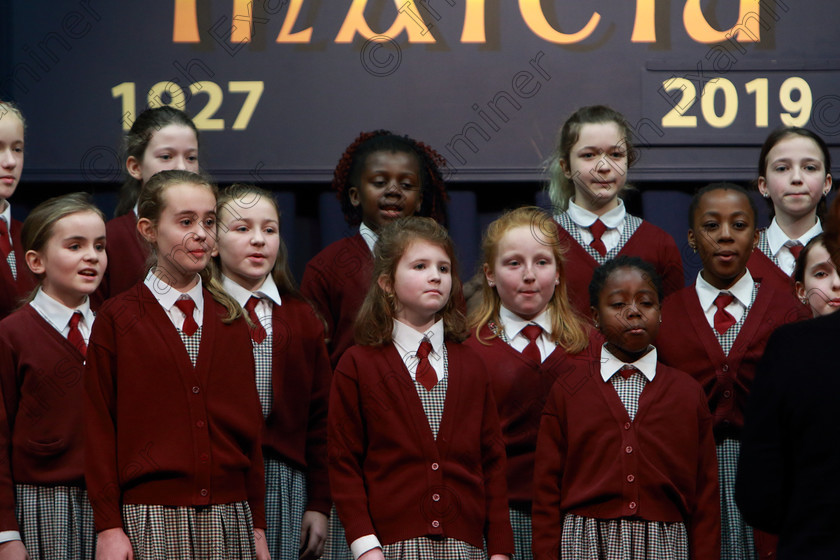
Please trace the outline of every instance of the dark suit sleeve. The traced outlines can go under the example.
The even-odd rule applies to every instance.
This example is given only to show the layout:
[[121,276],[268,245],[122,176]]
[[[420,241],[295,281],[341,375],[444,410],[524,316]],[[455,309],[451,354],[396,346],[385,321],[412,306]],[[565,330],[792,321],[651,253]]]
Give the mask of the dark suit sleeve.
[[746,408],[745,421],[741,439],[741,449],[736,481],[736,501],[747,523],[767,532],[778,533],[781,527],[785,506],[788,501],[786,485],[784,430],[782,423],[785,394],[785,372],[794,368],[784,350],[790,342],[783,340],[784,328],[772,334],[758,367]]

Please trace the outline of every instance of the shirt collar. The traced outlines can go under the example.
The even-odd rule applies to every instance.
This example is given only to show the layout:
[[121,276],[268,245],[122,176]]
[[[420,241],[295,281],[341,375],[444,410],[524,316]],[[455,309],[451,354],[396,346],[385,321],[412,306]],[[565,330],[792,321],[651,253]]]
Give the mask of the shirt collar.
[[362,222],[359,228],[359,232],[371,252],[373,252],[375,244],[378,240],[378,234]]
[[11,206],[7,199],[6,203],[5,208],[0,214],[0,218],[5,220],[8,227],[8,231],[11,232]]
[[698,273],[696,284],[696,291],[700,302],[701,308],[705,311],[709,309],[714,305],[714,301],[721,291],[731,293],[745,308],[749,307],[751,299],[754,282],[749,270],[747,269],[743,277],[736,282],[732,287],[727,290],[720,290],[710,284]]
[[[628,364],[620,360],[608,351],[605,343],[602,347],[601,358],[601,373],[602,379],[606,382],[610,380],[614,374],[624,366]],[[657,351],[655,347],[651,346],[649,352],[635,362],[629,364],[637,368],[648,381],[652,381],[655,378],[657,362]]]
[[162,280],[155,276],[152,268],[147,274],[144,283],[164,309],[169,312],[176,302],[183,295],[189,296],[195,303],[197,308],[203,310],[203,286],[201,276],[197,274],[198,280],[195,286],[187,292],[181,292],[173,288]]
[[252,292],[243,287],[225,275],[222,275],[222,283],[224,288],[237,302],[243,309],[249,298],[253,296],[270,299],[276,306],[281,306],[281,298],[278,289],[270,273],[266,277],[262,285],[256,290]]
[[79,306],[75,308],[69,308],[44,292],[43,289],[39,288],[31,303],[39,312],[45,318],[61,332],[68,324],[73,314],[77,311],[81,312],[85,323],[89,328],[92,324],[94,319],[94,315],[90,308],[90,301],[87,297],[84,302]]
[[511,340],[519,334],[524,327],[530,324],[536,324],[540,326],[545,333],[551,333],[551,323],[548,315],[547,310],[543,312],[533,319],[529,321],[522,318],[506,308],[504,305],[500,306],[499,318],[503,329],[508,339]]
[[617,198],[618,203],[617,207],[600,216],[575,204],[574,200],[569,201],[568,213],[573,222],[581,227],[589,228],[595,221],[599,219],[609,228],[613,229],[619,227],[625,218],[626,212],[623,200]]
[[424,334],[407,325],[395,319],[392,331],[392,338],[395,344],[410,352],[415,352],[424,338],[428,338],[432,345],[432,349],[435,354],[440,354],[444,341],[444,330],[443,319],[436,321]]
[[804,246],[814,237],[823,231],[819,218],[814,225],[800,237],[795,240],[790,240],[778,224],[775,217],[774,217],[766,231],[766,237],[771,253],[775,256],[784,245],[789,241],[798,241]]

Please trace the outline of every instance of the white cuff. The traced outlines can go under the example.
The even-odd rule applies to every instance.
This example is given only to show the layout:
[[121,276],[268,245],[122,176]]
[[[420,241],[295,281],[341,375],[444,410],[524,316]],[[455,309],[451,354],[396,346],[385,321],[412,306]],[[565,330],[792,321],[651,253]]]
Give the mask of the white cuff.
[[19,531],[14,531],[10,530],[8,531],[0,531],[0,543],[4,543],[10,541],[17,540],[21,540]]
[[363,554],[375,548],[381,548],[381,544],[375,534],[369,534],[361,537],[355,540],[350,544],[350,548],[355,560],[357,560]]

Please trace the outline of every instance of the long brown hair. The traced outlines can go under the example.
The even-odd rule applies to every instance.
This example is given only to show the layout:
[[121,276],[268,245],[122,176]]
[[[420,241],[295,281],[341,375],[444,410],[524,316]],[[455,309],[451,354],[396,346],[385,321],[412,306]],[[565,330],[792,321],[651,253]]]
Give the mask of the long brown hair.
[[439,246],[447,255],[451,263],[452,285],[450,296],[445,306],[438,312],[438,317],[443,319],[445,339],[462,342],[467,336],[466,320],[462,312],[458,310],[456,302],[462,298],[462,287],[458,275],[454,246],[445,228],[431,218],[417,217],[408,217],[396,220],[382,229],[374,250],[374,268],[370,288],[359,312],[355,325],[355,339],[357,344],[369,346],[380,346],[391,342],[393,322],[396,316],[398,302],[392,292],[387,291],[380,286],[380,278],[385,279],[383,283],[389,286],[394,286],[396,270],[399,262],[411,244],[417,241],[424,241]]
[[[161,213],[165,207],[164,193],[168,188],[178,185],[192,185],[205,188],[211,192],[214,197],[218,197],[218,189],[213,183],[198,174],[183,170],[168,170],[157,173],[142,186],[138,199],[138,219],[148,219],[157,229]],[[199,273],[204,286],[210,293],[214,299],[225,307],[227,315],[222,321],[230,323],[242,314],[241,308],[231,296],[226,292],[216,277],[214,260],[210,259],[207,266]],[[149,243],[151,249],[149,258],[147,262],[147,271],[157,264],[158,258],[156,245]],[[215,231],[208,231],[208,235],[215,235]]]
[[[558,344],[568,353],[574,354],[583,351],[588,343],[588,334],[584,319],[573,309],[568,299],[564,266],[566,249],[560,243],[556,225],[551,216],[536,207],[523,207],[507,212],[489,225],[482,241],[482,253],[484,266],[493,273],[498,253],[499,244],[507,232],[516,227],[529,227],[535,236],[541,236],[554,255],[560,281],[555,287],[553,295],[548,304],[547,310],[551,321],[551,336],[553,341]],[[470,316],[469,324],[479,342],[486,344],[490,343],[481,338],[480,332],[484,325],[492,321],[500,325],[500,315],[501,299],[496,288],[489,286],[487,282],[482,282],[482,300],[479,306]]]

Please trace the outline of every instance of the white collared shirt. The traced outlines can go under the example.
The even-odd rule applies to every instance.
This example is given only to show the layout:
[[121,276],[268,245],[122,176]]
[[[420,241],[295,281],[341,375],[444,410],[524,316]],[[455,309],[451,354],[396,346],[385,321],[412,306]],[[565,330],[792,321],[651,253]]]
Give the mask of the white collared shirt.
[[780,268],[787,274],[792,276],[795,266],[795,259],[789,248],[789,245],[798,241],[803,247],[814,237],[823,232],[821,223],[818,218],[814,226],[797,239],[793,240],[786,235],[778,224],[775,217],[766,231],[766,237],[771,253],[776,259]]
[[[445,370],[443,360],[444,330],[443,320],[438,321],[424,333],[418,331],[400,321],[394,320],[394,325],[392,331],[392,339],[412,379],[415,379],[418,361],[416,353],[423,338],[428,338],[432,345],[432,350],[428,356],[429,361],[436,373],[439,382],[445,375]],[[350,548],[355,560],[368,551],[377,548],[381,548],[381,544],[376,535],[371,534],[362,536],[350,543]]]
[[193,314],[193,318],[200,327],[203,323],[203,296],[202,281],[200,275],[196,275],[198,280],[195,286],[188,291],[182,293],[154,275],[153,269],[146,274],[144,282],[160,304],[176,328],[182,331],[186,316],[179,308],[175,306],[175,302],[185,296],[191,298],[196,304]]
[[270,273],[259,288],[253,292],[243,287],[225,275],[222,275],[222,283],[224,288],[237,302],[244,309],[247,302],[252,296],[260,298],[255,308],[256,315],[261,324],[269,337],[272,333],[272,304],[280,306],[282,302],[278,289]]
[[81,312],[83,318],[78,322],[78,327],[86,344],[88,343],[95,314],[91,311],[89,298],[85,299],[84,303],[76,308],[69,308],[44,292],[40,287],[30,304],[39,314],[63,336],[67,339],[70,329],[70,320],[76,311]]
[[618,203],[617,207],[600,216],[575,204],[573,199],[569,201],[568,215],[578,228],[585,245],[590,245],[594,238],[589,229],[596,220],[600,219],[608,229],[602,235],[601,240],[604,244],[607,252],[617,247],[625,226],[626,209],[622,200],[617,198]]
[[540,352],[542,362],[554,351],[555,345],[551,338],[551,322],[549,317],[547,311],[543,311],[540,315],[529,321],[523,319],[508,309],[502,304],[500,307],[499,319],[503,330],[510,346],[514,349],[521,353],[528,345],[530,341],[521,330],[531,324],[535,324],[543,328],[542,332],[535,342]]
[[714,302],[720,292],[731,293],[735,298],[725,309],[737,321],[741,320],[750,304],[754,287],[754,281],[748,269],[743,277],[727,290],[720,290],[710,284],[698,273],[695,288],[700,303],[710,327],[714,328],[714,316],[718,309]]
[[650,346],[650,351],[635,362],[629,364],[620,360],[609,351],[604,343],[601,353],[601,377],[607,383],[624,365],[631,365],[638,369],[647,380],[649,382],[653,380],[656,374],[657,356],[657,351],[655,347]]
[[372,253],[375,245],[378,240],[378,234],[375,232],[365,224],[361,223],[359,229],[359,233]]

